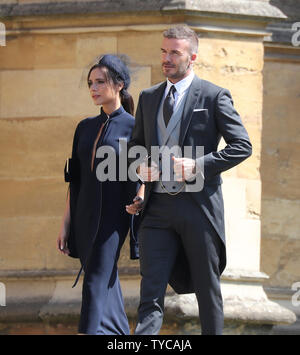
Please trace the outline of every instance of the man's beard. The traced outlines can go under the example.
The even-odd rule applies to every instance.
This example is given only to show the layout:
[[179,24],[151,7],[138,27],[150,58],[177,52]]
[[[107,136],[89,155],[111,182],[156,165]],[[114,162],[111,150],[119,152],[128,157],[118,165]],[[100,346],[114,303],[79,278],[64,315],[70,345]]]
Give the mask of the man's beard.
[[[179,79],[185,76],[185,75],[190,68],[190,62],[188,61],[184,63],[181,63],[178,67],[176,72],[174,73],[167,73],[163,71],[163,73],[167,78],[174,79]],[[167,63],[163,63],[163,65],[165,64]]]

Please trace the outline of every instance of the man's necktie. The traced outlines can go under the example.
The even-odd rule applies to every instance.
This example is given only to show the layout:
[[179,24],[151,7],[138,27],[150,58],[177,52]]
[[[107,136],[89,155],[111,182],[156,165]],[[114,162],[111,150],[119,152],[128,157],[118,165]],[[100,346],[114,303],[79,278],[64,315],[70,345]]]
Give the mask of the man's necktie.
[[164,101],[163,108],[163,115],[166,126],[167,126],[171,117],[173,113],[174,105],[175,101],[174,94],[176,91],[176,89],[174,85],[172,85]]

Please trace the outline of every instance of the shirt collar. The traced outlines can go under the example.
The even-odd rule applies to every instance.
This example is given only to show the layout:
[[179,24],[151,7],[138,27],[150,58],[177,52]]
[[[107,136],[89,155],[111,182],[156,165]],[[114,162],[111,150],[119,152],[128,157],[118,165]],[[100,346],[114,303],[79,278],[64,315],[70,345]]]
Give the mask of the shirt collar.
[[174,85],[176,90],[178,94],[179,95],[183,94],[189,87],[191,84],[193,80],[195,75],[193,71],[191,71],[191,73],[186,77],[175,84],[174,84],[167,79],[167,83],[166,92],[168,93],[172,85]]
[[[109,118],[112,118],[116,116],[121,114],[121,113],[125,112],[125,110],[122,105],[120,107],[109,115]],[[100,116],[106,119],[107,117],[108,119],[108,116],[104,111],[101,105]]]

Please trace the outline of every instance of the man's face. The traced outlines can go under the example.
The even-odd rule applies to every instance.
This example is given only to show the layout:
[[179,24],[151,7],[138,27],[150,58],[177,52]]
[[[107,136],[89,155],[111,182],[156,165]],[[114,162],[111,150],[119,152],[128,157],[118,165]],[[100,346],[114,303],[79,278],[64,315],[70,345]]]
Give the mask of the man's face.
[[196,60],[196,54],[191,54],[189,42],[185,39],[163,38],[161,50],[161,57],[162,69],[163,73],[168,79],[174,83],[182,79],[187,76],[190,72],[192,67],[191,64]]

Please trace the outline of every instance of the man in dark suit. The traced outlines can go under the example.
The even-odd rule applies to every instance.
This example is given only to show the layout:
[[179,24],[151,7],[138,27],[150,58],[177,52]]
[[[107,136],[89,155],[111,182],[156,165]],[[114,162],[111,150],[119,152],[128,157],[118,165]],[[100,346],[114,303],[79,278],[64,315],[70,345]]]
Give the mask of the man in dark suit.
[[[221,334],[224,322],[220,278],[226,264],[223,202],[220,173],[233,167],[251,155],[252,149],[248,135],[235,108],[229,91],[197,77],[193,71],[193,64],[197,58],[198,40],[196,33],[187,26],[177,26],[164,32],[161,51],[162,55],[162,71],[168,80],[141,92],[136,115],[136,121],[129,147],[142,146],[146,148],[148,153],[148,164],[141,164],[136,171],[145,183],[145,194],[138,237],[140,249],[141,285],[141,297],[135,334],[158,334],[163,321],[165,292],[169,282],[177,293],[195,293],[198,303],[202,334]],[[151,149],[157,145],[161,150],[167,148],[174,153],[170,160],[171,174],[169,179],[165,178],[163,160],[151,161]],[[199,176],[203,179],[202,188],[194,190],[189,188]],[[179,151],[185,147],[192,147],[192,156],[182,156]],[[224,149],[218,151],[218,144],[222,136],[227,144]],[[197,147],[204,147],[204,155],[198,156],[195,152]]]

